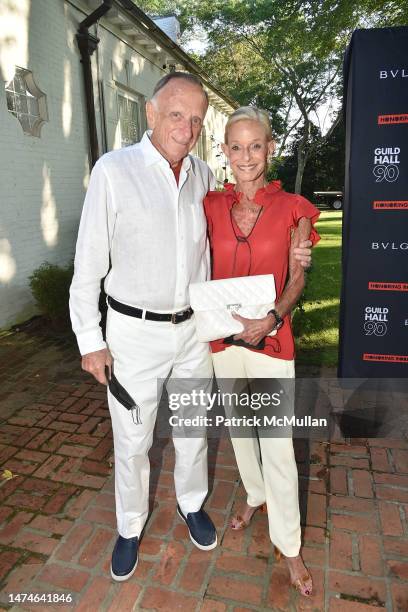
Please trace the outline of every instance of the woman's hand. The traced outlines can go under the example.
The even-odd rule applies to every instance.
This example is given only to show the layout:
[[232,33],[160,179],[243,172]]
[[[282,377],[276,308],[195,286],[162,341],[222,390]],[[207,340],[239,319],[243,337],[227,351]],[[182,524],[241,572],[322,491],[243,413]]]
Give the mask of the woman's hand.
[[242,324],[244,328],[244,330],[238,334],[234,335],[234,340],[242,340],[251,345],[256,345],[267,335],[272,331],[275,326],[276,322],[274,315],[272,314],[260,319],[248,319],[236,313],[232,313],[232,316]]

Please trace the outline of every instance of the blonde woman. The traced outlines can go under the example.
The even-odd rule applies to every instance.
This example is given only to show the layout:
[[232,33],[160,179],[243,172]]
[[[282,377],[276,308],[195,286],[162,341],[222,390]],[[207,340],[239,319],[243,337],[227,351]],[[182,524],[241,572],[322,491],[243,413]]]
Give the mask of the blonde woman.
[[[275,145],[267,112],[251,107],[241,107],[230,116],[226,125],[224,150],[237,184],[226,184],[224,192],[209,192],[204,202],[213,257],[213,279],[217,279],[274,273],[277,297],[274,309],[263,319],[251,320],[233,314],[243,324],[243,331],[234,337],[233,344],[218,340],[211,343],[214,368],[217,379],[294,378],[294,345],[290,315],[302,292],[304,285],[304,270],[300,262],[295,259],[294,250],[302,241],[310,239],[314,244],[319,238],[312,226],[320,212],[302,196],[286,193],[278,180],[267,184],[266,175],[268,159],[274,153]],[[312,579],[300,556],[301,536],[298,491],[298,476],[291,437],[231,437],[242,481],[247,493],[247,501],[240,514],[233,518],[231,527],[237,530],[247,527],[256,511],[266,503],[270,534],[277,556],[283,555],[288,565],[292,584],[304,597],[312,594]],[[268,335],[274,328],[278,333],[272,337]]]

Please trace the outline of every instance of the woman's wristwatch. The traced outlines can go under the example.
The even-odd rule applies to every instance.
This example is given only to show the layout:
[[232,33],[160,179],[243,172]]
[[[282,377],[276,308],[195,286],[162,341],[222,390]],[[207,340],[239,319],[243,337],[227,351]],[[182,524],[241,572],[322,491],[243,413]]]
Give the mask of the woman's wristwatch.
[[278,330],[282,327],[284,323],[284,319],[279,315],[275,309],[272,309],[267,312],[267,315],[273,314],[275,318],[275,324],[271,331]]

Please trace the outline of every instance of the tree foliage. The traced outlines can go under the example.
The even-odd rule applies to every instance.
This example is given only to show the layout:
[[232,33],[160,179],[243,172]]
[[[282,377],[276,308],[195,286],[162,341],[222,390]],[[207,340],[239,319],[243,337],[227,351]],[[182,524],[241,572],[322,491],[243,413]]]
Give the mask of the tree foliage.
[[[185,29],[184,37],[200,28],[206,32],[208,42],[206,52],[197,60],[220,88],[228,93],[240,103],[256,105],[269,111],[278,143],[278,157],[283,155],[292,139],[296,136],[296,176],[294,188],[299,193],[307,160],[313,157],[325,139],[329,139],[340,118],[339,105],[341,94],[341,70],[344,51],[355,28],[402,24],[408,20],[408,2],[401,0],[383,2],[375,0],[182,0],[173,3],[169,0],[143,0],[144,10],[150,5],[158,12],[160,4],[177,13]],[[326,109],[327,119],[330,127],[321,125],[322,109]]]
[[[211,73],[221,87],[225,88],[242,103],[257,104],[270,112],[275,132],[280,137],[278,155],[283,153],[290,138],[297,130],[300,136],[297,145],[297,174],[294,187],[300,193],[303,175],[307,160],[318,141],[316,137],[310,138],[321,108],[339,96],[342,57],[352,30],[361,23],[360,2],[321,0],[195,0],[188,3],[191,22],[200,22],[208,32],[209,46],[206,54],[202,59],[204,67]],[[368,0],[363,0],[367,6],[366,12],[371,11]],[[332,117],[333,129],[336,123],[336,117]]]
[[157,16],[169,14],[177,14],[180,12],[177,6],[179,3],[175,2],[171,0],[133,0],[134,4],[148,15]]

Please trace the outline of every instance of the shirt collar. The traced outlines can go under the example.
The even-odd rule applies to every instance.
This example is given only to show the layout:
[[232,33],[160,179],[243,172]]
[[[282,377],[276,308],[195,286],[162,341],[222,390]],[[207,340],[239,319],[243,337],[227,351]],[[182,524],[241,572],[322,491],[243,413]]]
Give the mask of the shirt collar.
[[[273,180],[262,188],[258,189],[254,197],[254,202],[259,204],[264,205],[268,202],[269,198],[268,197],[282,190],[282,184],[280,180]],[[235,202],[239,201],[242,197],[242,193],[235,191],[236,185],[232,183],[225,183],[224,186],[228,193],[232,195],[231,205]]]
[[[156,147],[152,144],[151,139],[152,130],[146,130],[140,142],[140,145],[142,150],[145,166],[149,166],[158,163],[163,163],[170,167],[169,163],[163,156]],[[187,173],[191,168],[194,174],[196,173],[196,165],[191,155],[187,155],[183,160],[182,167]]]

